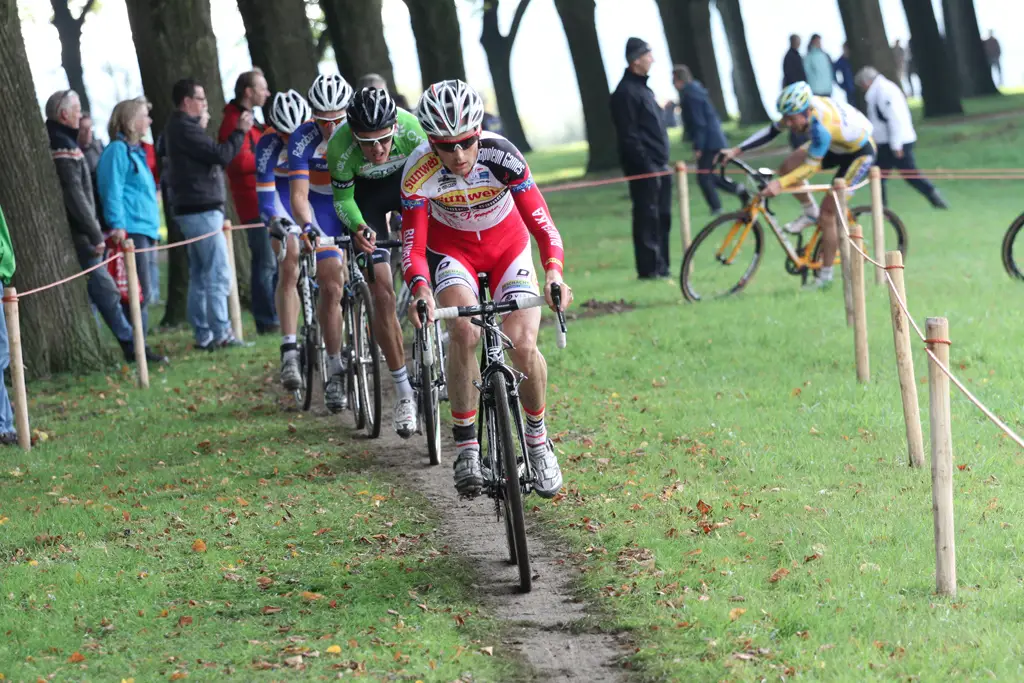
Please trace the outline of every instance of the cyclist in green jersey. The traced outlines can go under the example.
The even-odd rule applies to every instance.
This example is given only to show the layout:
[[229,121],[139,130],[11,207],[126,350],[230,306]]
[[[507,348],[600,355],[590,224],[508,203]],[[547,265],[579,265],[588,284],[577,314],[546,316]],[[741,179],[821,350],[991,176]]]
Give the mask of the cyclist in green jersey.
[[[328,163],[336,211],[346,227],[351,231],[356,248],[371,256],[376,280],[370,285],[374,307],[374,333],[383,352],[396,387],[397,399],[394,409],[394,428],[402,438],[409,438],[416,430],[417,412],[413,390],[409,382],[405,359],[401,328],[396,315],[396,299],[392,279],[390,250],[375,248],[377,236],[388,240],[388,212],[401,212],[401,192],[402,170],[410,153],[427,139],[415,115],[397,107],[386,90],[368,87],[356,92],[349,106],[347,121],[338,128],[328,144]],[[372,231],[369,240],[362,234],[368,228]]]

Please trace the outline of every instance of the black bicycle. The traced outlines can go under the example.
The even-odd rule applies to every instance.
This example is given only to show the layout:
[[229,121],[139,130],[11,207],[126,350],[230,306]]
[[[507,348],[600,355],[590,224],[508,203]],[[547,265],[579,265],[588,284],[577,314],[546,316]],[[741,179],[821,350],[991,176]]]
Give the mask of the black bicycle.
[[1024,280],[1024,272],[1018,264],[1017,260],[1014,256],[1014,245],[1018,235],[1024,227],[1024,213],[1022,213],[1010,226],[1004,237],[1002,245],[1002,257],[1005,270],[1012,278],[1017,279]]
[[[438,465],[440,461],[441,435],[440,402],[446,399],[446,387],[444,353],[444,347],[441,341],[441,326],[439,318],[432,323],[424,324],[416,331],[413,349],[413,370],[410,380],[417,397],[417,404],[420,416],[419,431],[426,436],[428,457],[430,465]],[[426,301],[420,300],[417,305],[420,320],[426,320]]]
[[[525,377],[505,362],[505,350],[513,348],[511,340],[499,329],[498,316],[515,311],[547,305],[543,296],[530,297],[499,303],[488,300],[489,288],[487,274],[479,274],[480,303],[472,306],[439,308],[434,313],[434,320],[470,317],[472,323],[483,329],[483,341],[480,366],[478,426],[479,433],[486,437],[484,465],[491,473],[482,491],[494,501],[497,520],[504,523],[509,553],[509,563],[518,565],[521,591],[528,592],[532,589],[532,577],[527,542],[523,497],[532,492],[535,477],[526,454],[523,419],[520,407],[518,387]],[[559,348],[565,348],[565,317],[561,310],[561,288],[555,284],[552,288],[552,299],[558,312],[557,340]]]

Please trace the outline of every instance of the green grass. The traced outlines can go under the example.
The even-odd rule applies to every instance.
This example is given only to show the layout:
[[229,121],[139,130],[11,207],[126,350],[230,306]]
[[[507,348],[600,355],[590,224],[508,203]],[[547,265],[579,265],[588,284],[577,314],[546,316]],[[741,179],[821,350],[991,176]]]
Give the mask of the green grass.
[[[930,473],[908,469],[886,291],[869,283],[867,294],[872,380],[866,387],[855,382],[852,332],[844,323],[841,287],[820,295],[800,293],[798,280],[783,273],[783,254],[771,238],[761,270],[743,295],[728,300],[683,305],[677,282],[638,282],[635,277],[625,185],[551,194],[548,201],[567,246],[568,279],[578,299],[629,300],[638,306],[631,314],[579,320],[571,326],[567,350],[547,352],[551,382],[550,423],[558,437],[567,483],[564,499],[542,506],[541,518],[569,539],[584,572],[580,583],[602,607],[606,627],[630,630],[637,646],[634,662],[649,680],[751,681],[799,675],[805,680],[872,680],[1021,679],[1024,526],[1023,454],[956,391],[952,398],[959,596],[953,601],[935,596]],[[984,401],[1018,431],[1024,427],[1019,332],[1024,323],[1017,286],[1003,273],[999,252],[1003,232],[1023,208],[1017,183],[984,181],[938,182],[954,209],[938,213],[902,182],[892,184],[891,202],[910,232],[906,274],[909,303],[920,325],[928,315],[949,317],[953,368]],[[923,129],[918,161],[922,167],[1018,166],[1023,135],[1017,119]],[[708,221],[705,206],[693,186],[694,230]],[[918,381],[928,377],[921,343],[913,343]],[[928,385],[919,385],[926,440],[928,444]],[[672,268],[679,272],[679,239],[673,235]],[[781,218],[797,212],[796,204],[778,203]]]
[[317,418],[283,410],[276,387],[276,340],[263,340],[258,347],[214,356],[187,351],[181,335],[164,339],[175,361],[168,369],[154,369],[149,392],[133,389],[131,377],[119,373],[33,386],[32,423],[50,437],[29,453],[6,448],[0,473],[0,619],[0,673],[13,682],[55,676],[57,680],[166,680],[181,672],[200,680],[271,680],[333,677],[345,672],[379,680],[454,680],[471,671],[477,680],[507,680],[516,670],[510,661],[481,653],[483,648],[498,644],[495,626],[472,600],[470,571],[437,539],[435,512],[419,496],[374,473],[364,443],[340,427],[338,418]]

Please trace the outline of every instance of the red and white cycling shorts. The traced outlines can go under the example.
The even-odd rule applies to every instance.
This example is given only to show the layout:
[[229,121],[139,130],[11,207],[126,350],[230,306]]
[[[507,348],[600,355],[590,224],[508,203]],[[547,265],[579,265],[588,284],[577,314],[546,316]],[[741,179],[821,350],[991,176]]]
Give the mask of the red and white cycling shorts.
[[493,227],[479,232],[454,229],[432,218],[428,218],[427,259],[435,294],[453,286],[467,286],[479,299],[478,274],[487,274],[492,300],[500,302],[539,294],[537,274],[533,263],[529,233],[518,211],[514,211]]

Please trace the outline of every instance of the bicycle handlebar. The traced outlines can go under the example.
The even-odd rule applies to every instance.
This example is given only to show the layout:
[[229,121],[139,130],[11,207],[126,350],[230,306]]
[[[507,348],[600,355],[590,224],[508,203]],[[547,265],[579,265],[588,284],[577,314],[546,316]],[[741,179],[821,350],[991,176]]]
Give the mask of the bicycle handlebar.
[[[374,283],[376,280],[375,270],[372,261],[372,255],[364,252],[357,253],[355,258],[360,259],[367,274],[367,278],[370,283]],[[403,247],[401,240],[380,240],[375,243],[375,248],[386,249],[392,249]],[[365,228],[362,234],[365,239],[370,240],[374,233],[369,228]],[[367,259],[371,259],[369,265],[365,264]]]
[[[499,303],[491,302],[469,306],[437,308],[434,312],[434,319],[437,320],[493,314],[502,314],[532,308],[546,306],[547,302],[544,296],[532,296]],[[557,283],[552,285],[552,298],[557,310],[558,322],[556,332],[557,345],[560,349],[566,347],[566,327],[564,314],[561,308],[561,289]],[[416,304],[421,320],[425,320],[426,305],[422,300]]]

